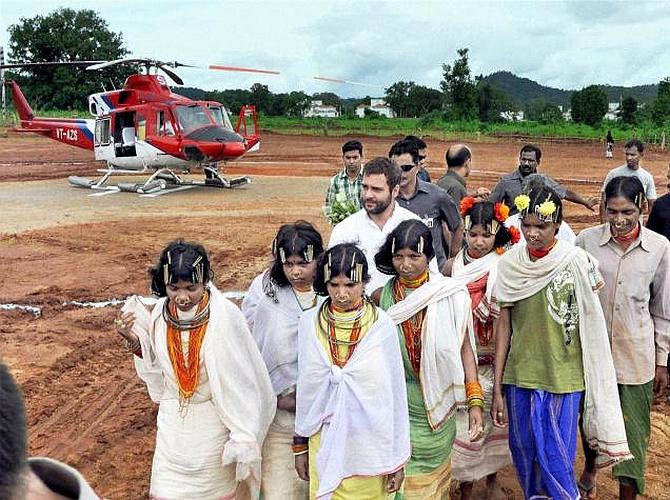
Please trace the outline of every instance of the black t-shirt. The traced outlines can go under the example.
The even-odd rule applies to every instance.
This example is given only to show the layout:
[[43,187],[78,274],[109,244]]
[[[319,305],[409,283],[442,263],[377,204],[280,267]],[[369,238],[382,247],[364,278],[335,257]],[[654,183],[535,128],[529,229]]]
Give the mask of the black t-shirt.
[[655,201],[647,222],[647,228],[655,232],[664,236],[670,240],[670,193],[660,197]]

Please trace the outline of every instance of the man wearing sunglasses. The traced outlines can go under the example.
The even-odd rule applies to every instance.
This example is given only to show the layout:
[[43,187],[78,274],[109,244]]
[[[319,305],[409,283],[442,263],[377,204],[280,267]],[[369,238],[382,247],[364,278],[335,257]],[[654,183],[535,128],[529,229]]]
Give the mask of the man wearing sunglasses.
[[393,145],[389,153],[391,160],[401,168],[401,176],[397,201],[400,206],[418,215],[431,230],[438,267],[442,269],[449,257],[454,255],[460,250],[463,236],[463,228],[458,208],[454,202],[444,190],[433,184],[419,180],[417,175],[420,169],[420,162],[419,153],[414,142],[410,140],[401,140]]
[[[499,202],[504,202],[510,209],[512,214],[517,212],[516,208],[513,202],[516,197],[522,193],[522,183],[525,177],[531,174],[538,173],[537,170],[540,165],[542,152],[539,147],[532,144],[526,144],[520,150],[517,170],[509,174],[502,176],[500,180],[491,193],[488,200],[494,203]],[[593,212],[598,202],[598,198],[593,197],[586,198],[560,184],[550,177],[547,177],[547,186],[553,189],[561,198],[584,206]]]
[[409,135],[404,138],[404,141],[408,141],[412,143],[414,147],[418,152],[418,159],[419,169],[417,175],[417,179],[427,182],[432,182],[429,172],[426,169],[427,145],[425,141],[418,137],[413,135]]

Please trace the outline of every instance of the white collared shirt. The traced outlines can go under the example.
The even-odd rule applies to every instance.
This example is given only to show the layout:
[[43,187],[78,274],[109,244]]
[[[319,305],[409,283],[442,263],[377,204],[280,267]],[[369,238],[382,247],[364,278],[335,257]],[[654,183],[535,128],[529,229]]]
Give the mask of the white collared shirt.
[[[377,270],[374,262],[374,258],[389,234],[403,221],[412,219],[421,220],[417,215],[394,202],[394,209],[392,215],[381,229],[369,216],[364,208],[348,217],[334,227],[330,239],[328,249],[340,243],[353,243],[363,251],[367,259],[370,281],[366,286],[366,292],[370,294],[378,288],[382,287],[391,276],[384,274]],[[431,262],[431,269],[437,268],[434,258]]]

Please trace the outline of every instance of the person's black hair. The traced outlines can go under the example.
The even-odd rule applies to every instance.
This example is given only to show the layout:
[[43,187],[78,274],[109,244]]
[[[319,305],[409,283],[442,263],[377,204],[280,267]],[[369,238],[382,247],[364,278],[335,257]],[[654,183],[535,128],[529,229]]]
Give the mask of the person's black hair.
[[448,168],[452,168],[459,167],[463,166],[472,156],[470,149],[466,146],[462,145],[463,146],[457,147],[453,146],[449,148],[445,154],[445,158]]
[[399,185],[401,178],[401,170],[397,165],[388,158],[382,157],[376,157],[365,164],[363,168],[363,178],[367,175],[380,174],[384,175],[386,177],[388,186],[391,191],[397,186]]
[[628,141],[625,144],[624,148],[626,149],[634,147],[636,147],[639,153],[643,153],[644,149],[644,145],[640,140],[636,139],[632,139]]
[[404,141],[408,141],[413,142],[416,147],[417,150],[419,150],[427,148],[427,144],[424,140],[417,136],[413,135],[408,135],[404,137]]
[[345,142],[342,146],[342,153],[343,155],[351,151],[358,151],[361,156],[363,155],[363,144],[358,140],[352,140]]
[[555,223],[560,224],[563,218],[563,212],[562,214],[563,207],[561,198],[552,188],[545,186],[540,187],[536,187],[525,193],[530,199],[530,204],[527,211],[523,211],[528,214],[535,214],[536,208],[546,201],[552,201],[556,206],[557,214],[554,219]]
[[607,206],[607,201],[612,198],[619,197],[623,197],[640,209],[640,211],[645,200],[645,195],[644,188],[641,182],[637,177],[627,176],[618,176],[611,179],[607,184],[605,188],[605,206]]
[[0,362],[0,498],[14,498],[23,487],[22,480],[27,464],[27,429],[25,409],[22,394],[16,382],[5,365]]
[[541,149],[537,146],[533,144],[525,144],[521,149],[519,153],[519,157],[520,159],[524,152],[534,152],[535,154],[537,163],[540,163],[542,153]]
[[412,162],[417,165],[419,161],[419,149],[416,142],[412,140],[403,139],[403,140],[398,141],[392,145],[389,151],[388,157],[390,158],[403,155],[404,154],[410,154],[412,158]]
[[[393,254],[402,249],[407,248],[418,253],[425,255],[428,262],[435,256],[432,235],[430,229],[420,220],[413,219],[403,221],[387,236],[385,241],[375,256],[375,264],[378,270],[385,274],[394,276],[398,274],[393,265]],[[419,250],[421,240],[423,240],[423,248],[420,253]]]
[[[366,257],[362,250],[352,243],[341,243],[327,250],[321,256],[317,264],[313,287],[316,294],[323,296],[328,296],[327,283],[331,279],[343,275],[351,279],[352,273],[355,269],[355,265],[361,265],[361,279],[363,283],[368,283],[370,279]],[[330,276],[326,276],[328,272]]]
[[[270,272],[270,276],[278,286],[282,287],[290,285],[290,283],[284,272],[281,256],[282,252],[286,258],[293,256],[298,256],[304,259],[305,261],[316,260],[324,251],[322,238],[320,234],[312,224],[303,220],[295,221],[297,222],[282,225],[278,231],[277,235],[273,242],[273,254],[274,260]],[[311,257],[308,249],[311,245]]]
[[[490,229],[495,218],[495,207],[494,203],[487,201],[482,201],[474,204],[468,213],[470,220],[470,227],[477,225],[481,225]],[[511,238],[509,233],[503,222],[499,222],[500,226],[497,232],[495,233],[494,248],[502,248],[510,242]]]
[[[160,297],[167,296],[166,289],[168,284],[174,284],[181,280],[196,283],[206,284],[214,277],[207,254],[203,246],[199,244],[179,239],[171,242],[162,250],[156,265],[149,270],[151,281],[151,292]],[[197,269],[202,269],[202,280],[197,279],[198,274]],[[166,270],[168,282],[166,284]]]

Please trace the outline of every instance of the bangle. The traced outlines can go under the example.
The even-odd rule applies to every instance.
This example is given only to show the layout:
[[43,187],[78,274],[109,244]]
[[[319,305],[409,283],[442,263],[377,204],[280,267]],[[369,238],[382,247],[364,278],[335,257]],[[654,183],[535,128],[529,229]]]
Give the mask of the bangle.
[[469,400],[471,397],[477,396],[483,399],[483,392],[481,384],[477,381],[472,382],[465,382],[465,388],[466,396]]
[[307,448],[306,450],[304,450],[300,452],[293,452],[293,455],[295,456],[304,455],[302,454],[307,454],[308,452]]
[[125,345],[128,350],[132,353],[134,354],[141,350],[141,344],[139,338],[136,339],[136,340],[132,342],[128,340],[125,341]]
[[468,406],[468,410],[474,407],[479,407],[483,409],[484,407],[484,403],[483,399],[479,398],[469,398],[467,402]]
[[302,454],[307,452],[308,450],[308,444],[293,444],[292,447],[293,454],[296,455]]

